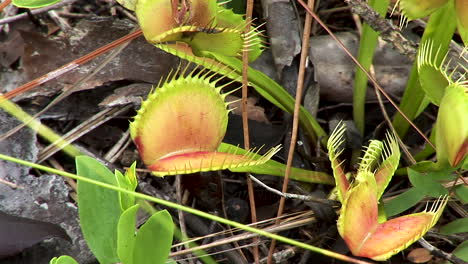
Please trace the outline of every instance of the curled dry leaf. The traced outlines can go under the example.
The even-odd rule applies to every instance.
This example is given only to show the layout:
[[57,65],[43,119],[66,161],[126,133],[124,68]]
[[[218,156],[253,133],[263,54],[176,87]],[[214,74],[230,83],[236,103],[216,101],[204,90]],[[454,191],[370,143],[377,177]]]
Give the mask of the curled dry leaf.
[[413,263],[424,263],[429,262],[432,258],[433,257],[429,251],[427,249],[423,248],[418,248],[411,250],[407,257],[407,259]]
[[[257,99],[252,97],[248,97],[247,100],[247,113],[248,119],[254,120],[263,123],[270,124],[270,122],[266,116],[265,114],[265,110],[263,107],[257,106],[256,107]],[[234,114],[238,115],[242,115],[242,111],[240,98],[235,96],[230,95],[226,97],[227,101],[231,102],[228,107],[232,112]]]

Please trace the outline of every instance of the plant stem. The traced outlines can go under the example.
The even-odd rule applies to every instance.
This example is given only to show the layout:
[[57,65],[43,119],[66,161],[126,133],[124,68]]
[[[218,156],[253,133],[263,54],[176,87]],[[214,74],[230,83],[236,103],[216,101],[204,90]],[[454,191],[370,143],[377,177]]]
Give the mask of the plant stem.
[[[362,70],[356,66],[356,71],[354,84],[353,101],[353,115],[354,121],[361,135],[364,135],[365,125],[365,104],[368,78]],[[378,41],[379,32],[374,31],[366,22],[363,27],[360,39],[360,45],[359,49],[358,60],[365,69],[369,71],[374,55],[374,54]],[[390,2],[389,0],[372,0],[368,3],[380,14],[386,15],[385,14]]]
[[[304,24],[304,29],[302,39],[302,44],[299,68],[294,109],[293,116],[293,121],[291,137],[287,161],[285,176],[283,180],[282,193],[287,193],[288,184],[291,171],[295,148],[297,140],[297,136],[299,123],[299,116],[303,92],[306,63],[308,59],[308,55],[312,18],[310,14],[306,13],[306,16]],[[281,196],[277,213],[276,224],[280,224],[280,218],[284,210],[285,202],[285,197]],[[267,260],[267,264],[271,264],[276,242],[274,239],[271,243]],[[312,0],[308,0],[308,7],[312,9],[316,1]]]
[[71,145],[66,141],[59,135],[51,129],[44,125],[39,121],[30,116],[28,113],[24,112],[22,108],[0,95],[0,108],[1,108],[19,120],[38,133],[42,137],[55,145],[63,150],[64,152],[73,157],[82,154],[75,146]]
[[[248,49],[244,48],[242,54],[242,61],[243,65],[242,70],[242,105],[241,103],[243,131],[244,145],[244,149],[250,149],[249,129],[248,118],[247,106],[248,88],[248,66],[249,62],[248,53]],[[248,172],[245,174],[248,190],[249,201],[251,216],[251,222],[256,224],[257,220],[257,214],[256,210],[254,188],[252,180],[250,178]],[[254,0],[248,0],[246,10],[246,24],[244,32],[246,35],[250,31],[252,18]],[[255,264],[259,264],[260,262],[259,251],[257,243],[259,238],[255,237],[253,239],[253,253]]]
[[2,154],[0,154],[0,159],[12,162],[51,173],[71,178],[115,191],[132,195],[137,198],[142,199],[175,209],[200,216],[201,217],[224,224],[241,229],[245,231],[255,233],[259,235],[278,240],[285,243],[305,249],[330,257],[352,263],[365,264],[370,264],[370,262],[360,260],[327,250],[310,245],[288,238],[259,229],[217,216],[195,209],[161,199],[144,194],[128,190],[109,184],[101,182],[77,175],[45,166],[22,160]]

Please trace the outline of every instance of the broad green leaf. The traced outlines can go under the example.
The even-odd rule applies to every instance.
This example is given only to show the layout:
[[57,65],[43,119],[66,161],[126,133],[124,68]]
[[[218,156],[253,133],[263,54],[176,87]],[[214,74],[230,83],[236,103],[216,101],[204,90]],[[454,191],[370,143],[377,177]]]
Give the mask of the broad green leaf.
[[136,237],[134,249],[134,259],[133,263],[144,264],[163,264],[167,261],[172,243],[174,228],[171,216],[166,210],[153,214],[139,230]]
[[[353,117],[356,125],[362,136],[364,134],[365,120],[365,109],[366,93],[368,84],[368,80],[367,76],[360,68],[356,66],[356,72],[354,81],[353,100]],[[364,69],[369,70],[373,59],[375,50],[378,42],[378,37],[379,33],[375,31],[366,23],[362,26],[362,32],[360,40],[359,52],[357,58]],[[371,0],[367,2],[375,11],[383,17],[385,17],[390,1],[388,0]]]
[[66,255],[58,257],[56,257],[52,258],[49,264],[78,264],[78,262],[71,257]]
[[124,211],[121,216],[118,223],[117,242],[117,253],[120,259],[123,264],[133,264],[133,254],[136,236],[136,215],[138,211],[139,205],[137,204]]
[[[116,250],[117,244],[117,227],[120,214],[120,206],[118,192],[103,188],[89,183],[78,181],[77,189],[78,197],[78,206],[81,228],[85,239],[89,247],[101,264],[107,264],[119,262]],[[76,157],[76,166],[78,175],[109,184],[117,185],[114,174],[103,165],[91,157],[83,156]]]
[[62,0],[13,0],[12,2],[15,6],[25,8],[38,8],[51,5],[57,3],[61,1]]
[[409,179],[413,186],[421,192],[425,193],[427,195],[434,197],[438,197],[449,194],[448,191],[439,183],[435,179],[439,174],[432,172],[421,173],[410,168],[408,168],[408,173]]
[[439,230],[442,234],[449,235],[457,233],[468,232],[468,218],[460,218],[449,223],[440,228],[440,230]]
[[[286,165],[276,161],[270,159],[263,164],[247,167],[243,167],[231,168],[228,170],[235,172],[248,172],[257,174],[261,174],[279,176],[284,177],[286,169]],[[304,182],[328,184],[333,185],[334,181],[333,177],[323,172],[319,172],[292,167],[291,172],[290,179]],[[217,150],[221,152],[225,152],[231,149],[236,148],[236,146],[226,143],[221,143]],[[246,154],[247,151],[238,147],[238,154]],[[259,159],[260,155],[256,154]]]
[[465,184],[461,184],[457,186],[456,186],[454,191],[459,200],[464,204],[468,204],[468,186],[464,185]]
[[425,193],[414,187],[413,187],[408,190],[394,198],[388,201],[384,202],[385,211],[389,217],[402,213],[410,208],[415,205],[425,197]]
[[[123,188],[130,191],[135,191],[136,188],[138,183],[137,181],[136,174],[136,162],[134,162],[129,169],[126,170],[125,175],[121,173],[122,172],[116,170],[115,173],[116,180],[119,187]],[[133,206],[135,203],[135,198],[133,195],[119,192],[118,194],[121,208],[122,212]]]
[[465,261],[468,261],[468,241],[464,241],[459,245],[457,247],[453,252],[454,255],[461,259]]

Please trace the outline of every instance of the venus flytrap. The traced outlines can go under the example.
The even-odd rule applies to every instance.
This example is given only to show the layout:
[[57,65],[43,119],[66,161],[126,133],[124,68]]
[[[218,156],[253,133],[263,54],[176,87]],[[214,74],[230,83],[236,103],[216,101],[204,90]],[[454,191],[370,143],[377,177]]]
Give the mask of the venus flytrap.
[[[187,74],[185,69],[177,71],[156,87],[154,92],[150,94],[147,100],[143,102],[142,106],[134,120],[130,125],[131,136],[139,151],[143,161],[153,174],[158,176],[193,173],[195,172],[254,166],[265,163],[279,150],[279,146],[267,151],[265,155],[258,157],[253,151],[242,154],[237,154],[236,147],[224,152],[216,151],[226,132],[229,112],[227,108],[228,104],[224,100],[229,93],[221,93],[221,89],[230,83],[216,87],[221,78],[214,80],[214,73],[201,71],[197,73],[193,71]],[[177,76],[180,71],[181,76]]]
[[[436,134],[435,139],[437,151],[437,163],[434,167],[439,170],[449,167],[454,169],[460,166],[468,154],[468,82],[463,74],[458,80],[453,81],[454,70],[450,71],[449,63],[446,63],[445,55],[443,60],[439,63],[431,58],[444,56],[439,53],[439,49],[435,50],[431,41],[422,44],[421,51],[418,57],[418,69],[421,77],[420,82],[422,87],[426,94],[434,104],[439,106],[439,110],[435,127]],[[458,65],[457,68],[466,72],[462,65]],[[434,57],[432,53],[436,54]]]
[[[243,33],[246,22],[241,15],[235,13],[213,0],[138,0],[134,1],[120,0],[119,2],[127,8],[136,12],[141,27],[146,39],[157,47],[167,52],[189,61],[203,66],[219,74],[224,75],[232,79],[239,79],[242,74],[242,62],[239,57],[246,48],[249,52],[249,61],[253,61],[262,53],[264,46],[258,30],[254,27],[249,33]],[[294,98],[280,85],[264,74],[249,67],[248,74],[250,84],[265,98],[283,110],[293,114]],[[322,138],[322,144],[326,143],[327,135],[315,119],[305,108],[301,107],[299,120],[301,125],[312,139]]]
[[[279,146],[272,148],[262,155],[257,154],[261,149],[247,150],[221,142],[226,132],[229,112],[225,99],[228,94],[234,91],[223,93],[222,89],[235,81],[221,85],[217,85],[223,77],[215,78],[215,73],[206,70],[196,73],[197,69],[188,72],[188,67],[178,70],[159,84],[143,103],[141,107],[130,126],[130,134],[138,149],[143,162],[154,175],[159,176],[194,173],[198,172],[228,169],[237,172],[265,173],[283,176],[285,165],[269,160],[280,148]],[[331,177],[323,173],[294,168],[293,169],[291,178],[311,182],[333,184]]]
[[375,260],[382,261],[403,250],[420,238],[437,222],[448,200],[447,198],[439,199],[430,209],[423,212],[399,217],[388,220],[381,213],[379,217],[379,201],[384,191],[391,179],[399,163],[400,152],[394,135],[388,134],[385,142],[372,140],[367,148],[361,161],[353,182],[347,179],[338,157],[341,151],[337,150],[344,141],[345,126],[340,124],[331,135],[328,143],[329,153],[337,186],[338,198],[342,204],[341,212],[337,224],[339,233],[343,238],[354,256],[368,257]]
[[[453,7],[457,16],[451,19],[456,19],[458,27],[458,31],[466,46],[468,42],[468,3],[464,0],[400,0],[398,2],[403,15],[402,24],[406,23],[407,21],[422,18],[430,15],[450,2],[454,2]],[[440,30],[444,30],[441,27]]]
[[454,168],[460,167],[466,159],[468,155],[468,82],[459,83],[455,82],[447,86],[443,97],[441,100],[436,123],[436,131],[437,163],[439,168],[450,166]]

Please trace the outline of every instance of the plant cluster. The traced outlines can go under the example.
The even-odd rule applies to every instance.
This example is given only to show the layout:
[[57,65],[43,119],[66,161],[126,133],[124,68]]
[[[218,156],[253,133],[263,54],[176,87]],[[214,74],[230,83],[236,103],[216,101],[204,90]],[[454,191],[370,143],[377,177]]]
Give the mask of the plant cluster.
[[[386,141],[371,140],[365,150],[356,173],[346,173],[340,155],[346,127],[340,124],[329,137],[310,113],[302,107],[299,113],[299,120],[302,127],[312,139],[322,140],[322,144],[327,146],[333,177],[321,172],[293,168],[291,178],[311,183],[336,184],[336,198],[342,205],[337,225],[338,231],[353,255],[383,261],[400,252],[425,235],[437,222],[451,196],[467,204],[468,192],[466,185],[458,185],[448,190],[442,182],[456,182],[458,173],[468,170],[468,82],[465,75],[455,75],[457,71],[467,72],[461,65],[452,70],[446,58],[449,43],[457,27],[463,42],[468,40],[466,1],[422,1],[400,0],[399,4],[406,21],[431,15],[401,106],[402,111],[412,119],[419,115],[430,102],[439,107],[432,138],[436,148],[425,153],[436,153],[437,162],[420,159],[410,167],[400,169],[406,172],[413,187],[389,202],[383,202],[382,197],[393,176],[400,166],[400,150],[397,138],[405,135],[408,125],[397,115],[392,122],[396,131],[387,133]],[[241,52],[249,49],[249,61],[255,60],[265,48],[258,28],[244,33],[246,22],[243,17],[213,0],[119,0],[120,4],[135,12],[146,40],[161,49],[206,68],[181,67],[156,86],[142,105],[130,125],[131,136],[146,167],[156,176],[174,175],[226,169],[236,172],[262,173],[283,176],[287,166],[270,159],[279,151],[280,145],[260,154],[260,149],[247,150],[222,142],[227,128],[230,101],[225,103],[226,96],[235,90],[226,91],[229,85],[239,80],[242,74]],[[137,184],[135,165],[123,174],[117,171],[113,173],[92,158],[81,156],[76,158],[77,174],[119,188],[120,192],[82,181],[78,181],[78,205],[82,230],[86,241],[100,263],[167,263],[175,228],[170,215],[166,210],[153,213],[143,225],[136,229],[136,214],[141,206],[135,196]],[[248,68],[249,82],[261,95],[284,111],[293,112],[294,100],[284,88],[261,72]],[[364,65],[370,66],[378,34],[367,27],[363,32],[360,56]],[[437,199],[430,208],[418,213],[388,218],[405,211],[426,196]],[[360,130],[364,132],[362,94],[355,97],[355,118]],[[460,219],[442,228],[444,233],[467,231],[459,222],[468,224],[467,219]],[[37,7],[53,3],[49,1],[32,1],[16,0],[18,6]],[[389,2],[371,0],[370,4],[385,14]],[[51,259],[51,264],[68,264],[77,262],[67,256]],[[468,242],[458,246],[455,252],[467,260]],[[356,85],[367,85],[367,78],[357,77]],[[231,78],[230,82],[220,85],[222,78]],[[371,47],[370,52],[365,53],[366,47]]]

